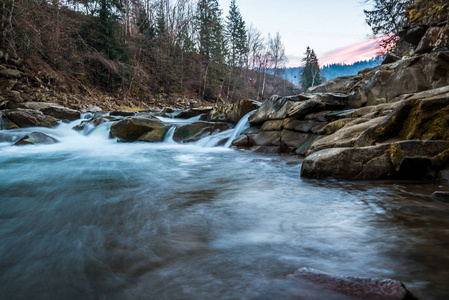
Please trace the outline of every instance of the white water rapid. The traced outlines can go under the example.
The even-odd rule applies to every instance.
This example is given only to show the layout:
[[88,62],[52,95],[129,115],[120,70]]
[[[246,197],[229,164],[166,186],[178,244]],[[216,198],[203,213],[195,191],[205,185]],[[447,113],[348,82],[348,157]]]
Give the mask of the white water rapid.
[[[303,180],[300,176],[300,160],[296,157],[278,156],[231,150],[225,147],[248,126],[246,116],[235,128],[190,144],[173,143],[172,135],[178,122],[167,122],[171,128],[162,143],[120,143],[109,137],[111,123],[105,123],[83,133],[73,130],[82,120],[61,124],[55,128],[28,128],[0,131],[0,299],[291,299],[298,295],[308,299],[343,299],[339,293],[323,296],[321,289],[311,291],[312,285],[286,281],[286,276],[301,267],[312,267],[338,275],[401,279],[417,298],[433,300],[448,299],[449,257],[449,205],[430,200],[429,195],[439,187],[428,183],[390,182],[352,182],[333,180]],[[42,132],[56,138],[60,143],[49,145],[12,146],[19,139],[30,132]]]

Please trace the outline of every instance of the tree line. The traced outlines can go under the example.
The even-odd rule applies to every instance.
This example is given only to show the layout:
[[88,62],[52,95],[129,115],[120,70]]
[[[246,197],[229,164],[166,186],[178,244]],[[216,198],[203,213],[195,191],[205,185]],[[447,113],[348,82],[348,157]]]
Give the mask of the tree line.
[[[285,93],[285,83],[267,74],[267,69],[275,69],[275,76],[284,68],[286,60],[285,51],[280,35],[263,37],[262,33],[251,25],[246,24],[235,0],[231,2],[227,16],[224,16],[217,0],[7,0],[3,0],[1,9],[2,17],[0,25],[3,33],[0,47],[23,53],[34,51],[53,67],[65,70],[70,76],[82,81],[83,77],[68,69],[69,65],[82,65],[94,73],[89,79],[108,90],[128,90],[128,94],[133,92],[132,86],[149,87],[153,92],[191,94],[201,98],[213,100],[234,101],[242,97],[263,99],[273,93]],[[41,20],[43,16],[50,17],[50,21]]]

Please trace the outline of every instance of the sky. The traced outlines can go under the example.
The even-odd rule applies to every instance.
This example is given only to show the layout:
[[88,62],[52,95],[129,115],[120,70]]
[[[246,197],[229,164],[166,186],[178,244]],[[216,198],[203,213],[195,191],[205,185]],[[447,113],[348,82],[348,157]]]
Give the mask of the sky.
[[[371,30],[365,22],[363,9],[369,8],[361,4],[362,0],[235,0],[247,25],[252,24],[266,36],[269,32],[273,37],[279,32],[286,50],[288,60],[287,67],[294,67],[300,66],[303,55],[309,45],[317,55],[321,65],[343,62],[348,63],[360,60],[368,59],[376,55],[376,44],[374,40],[367,41],[371,36]],[[231,0],[219,0],[223,13],[227,17]]]

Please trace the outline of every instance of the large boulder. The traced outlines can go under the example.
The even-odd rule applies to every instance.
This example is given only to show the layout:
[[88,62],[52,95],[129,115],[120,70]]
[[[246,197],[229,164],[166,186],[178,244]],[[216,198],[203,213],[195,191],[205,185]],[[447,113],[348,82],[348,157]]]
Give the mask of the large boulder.
[[175,130],[173,138],[174,141],[184,143],[193,142],[210,135],[216,134],[220,132],[224,131],[230,128],[227,123],[222,123],[200,122],[194,122],[196,123],[188,124],[184,125],[177,128]]
[[[364,109],[366,114],[352,120],[348,118],[335,121],[329,124],[322,130],[318,131],[317,134],[326,134],[334,132],[315,142],[310,148],[309,154],[321,150],[330,148],[351,147],[361,147],[374,145],[392,140],[396,141],[405,140],[449,140],[449,98],[449,94],[444,92],[447,88],[435,89],[437,90],[423,92],[411,97],[407,100],[403,100],[392,104],[385,104],[377,106],[339,112],[332,114],[327,114],[328,118],[348,117],[350,116],[355,117]],[[389,115],[384,115],[390,111]],[[376,116],[380,117],[372,118]]]
[[[327,125],[328,124],[324,122],[320,122],[312,120],[300,120],[293,118],[287,118],[283,120],[282,128],[286,129],[304,133],[316,133],[321,130],[321,129]],[[265,124],[270,121],[268,121],[264,124],[265,127]]]
[[261,103],[257,101],[248,99],[243,99],[235,103],[222,107],[214,108],[208,115],[207,120],[213,122],[228,122],[236,124],[247,114],[252,111],[258,109],[261,105]]
[[288,275],[286,279],[274,281],[270,286],[269,291],[263,291],[263,294],[257,297],[257,299],[281,299],[314,300],[328,299],[341,300],[359,299],[374,300],[417,300],[406,288],[403,283],[390,279],[370,278],[350,276],[344,276],[325,272],[311,268],[300,268],[292,274]]
[[287,117],[291,109],[297,105],[297,102],[305,101],[311,99],[308,97],[303,95],[299,95],[287,97],[283,97],[276,95],[274,95],[264,102],[259,108],[249,119],[250,125],[260,125],[269,120],[278,120],[283,119]]
[[40,102],[27,102],[23,104],[23,108],[38,110],[45,114],[53,117],[58,119],[74,121],[75,120],[80,119],[81,115],[79,111],[67,108],[63,106],[54,103]]
[[449,147],[449,141],[404,141],[387,144],[357,148],[336,148],[319,151],[307,157],[303,162],[301,172],[301,176],[308,178],[324,178],[329,177],[356,180],[387,179],[432,179],[437,177],[440,170],[445,167],[441,162],[441,154],[445,152]]
[[413,45],[416,46],[420,43],[421,40],[428,30],[428,26],[423,25],[425,26],[421,26],[413,27],[411,28],[406,31],[404,37],[403,36],[404,41]]
[[425,34],[420,41],[415,51],[417,54],[429,53],[436,47],[438,40],[441,43],[442,28],[438,27],[429,27]]
[[29,145],[48,144],[46,145],[51,144],[59,143],[57,142],[59,141],[52,137],[40,132],[33,132],[29,134],[22,138],[13,145],[16,146]]
[[[3,119],[7,122],[9,129],[16,127],[22,128],[31,127],[53,127],[58,125],[58,121],[55,117],[47,116],[40,111],[36,110],[28,109],[22,109],[18,108],[20,109],[9,110],[3,111]],[[15,126],[11,125],[12,122]]]
[[439,52],[426,55],[418,56],[402,60],[396,63],[381,66],[366,74],[366,79],[362,80],[358,85],[354,87],[348,104],[353,107],[366,106],[397,101],[400,95],[416,93],[449,85],[449,72],[446,71],[449,67],[449,52]]
[[302,133],[284,129],[281,134],[281,144],[283,152],[294,152],[299,155],[304,155],[310,148],[313,143],[322,137],[312,134],[306,133]]
[[449,140],[449,95],[437,95],[437,96],[419,100],[412,99],[399,102],[395,110],[382,121],[378,125],[374,126],[362,134],[359,139],[355,142],[354,146],[363,146],[372,145],[392,139],[401,140]]
[[341,77],[335,78],[324,83],[318,86],[316,86],[309,88],[307,92],[310,93],[344,93],[344,94],[348,93],[350,89],[354,86],[356,82],[360,80],[362,78],[359,76],[344,76],[346,77]]
[[[122,142],[133,142],[138,140],[142,137],[141,141],[150,141],[152,142],[163,141],[164,138],[169,128],[165,126],[162,122],[155,118],[151,117],[139,116],[141,117],[131,117],[125,118],[111,125],[111,134],[116,137]],[[149,138],[144,136],[153,131],[155,131],[156,136]]]
[[349,147],[353,147],[362,134],[368,129],[376,126],[383,121],[386,117],[380,117],[375,119],[367,120],[362,120],[365,121],[361,123],[357,123],[357,121],[352,121],[347,124],[332,134],[324,137],[318,140],[310,146],[310,150],[308,151],[307,156],[317,151],[330,148]]

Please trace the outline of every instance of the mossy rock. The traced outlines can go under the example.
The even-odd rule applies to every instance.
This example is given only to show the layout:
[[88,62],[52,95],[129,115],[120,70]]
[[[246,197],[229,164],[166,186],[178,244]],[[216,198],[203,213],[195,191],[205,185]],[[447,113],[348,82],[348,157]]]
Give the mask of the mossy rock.
[[156,127],[155,129],[149,132],[145,133],[138,138],[137,141],[146,142],[152,142],[150,143],[157,142],[163,142],[166,135],[169,129],[168,127]]
[[136,141],[143,135],[155,130],[159,130],[166,127],[163,123],[158,120],[154,118],[148,117],[129,117],[121,120],[111,125],[111,131],[112,135],[118,138],[122,142],[132,142]]

